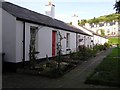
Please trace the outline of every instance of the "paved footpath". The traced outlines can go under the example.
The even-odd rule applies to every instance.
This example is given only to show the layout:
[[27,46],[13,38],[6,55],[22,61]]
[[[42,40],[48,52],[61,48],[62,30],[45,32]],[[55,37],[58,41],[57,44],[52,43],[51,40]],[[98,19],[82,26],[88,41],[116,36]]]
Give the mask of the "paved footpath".
[[51,79],[46,77],[31,75],[21,74],[15,73],[3,74],[3,88],[112,88],[112,87],[96,85],[88,84],[84,84],[84,82],[86,78],[94,69],[103,59],[105,57],[110,53],[112,49],[108,49],[108,50],[100,52],[96,57],[94,57],[89,60],[84,62],[80,65],[63,76],[57,79]]

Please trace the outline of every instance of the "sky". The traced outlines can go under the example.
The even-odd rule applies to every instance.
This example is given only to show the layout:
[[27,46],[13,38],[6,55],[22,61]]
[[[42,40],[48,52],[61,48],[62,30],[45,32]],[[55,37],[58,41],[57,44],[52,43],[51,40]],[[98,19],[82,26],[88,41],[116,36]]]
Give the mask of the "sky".
[[4,0],[7,1],[8,1],[20,6],[24,7],[31,10],[38,12],[42,14],[45,14],[45,5],[46,5],[48,1],[51,1],[55,6],[55,18],[63,21],[67,23],[71,22],[72,18],[72,17],[75,13],[77,15],[79,20],[84,19],[91,19],[95,17],[98,17],[103,15],[107,15],[113,13],[115,13],[115,10],[113,8],[114,6],[113,5],[115,4],[115,0]]

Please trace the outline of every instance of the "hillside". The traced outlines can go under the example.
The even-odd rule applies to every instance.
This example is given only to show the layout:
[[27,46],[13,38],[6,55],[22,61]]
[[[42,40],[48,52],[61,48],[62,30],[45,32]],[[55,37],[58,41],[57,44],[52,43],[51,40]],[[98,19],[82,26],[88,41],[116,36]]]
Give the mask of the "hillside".
[[79,20],[78,23],[80,25],[84,25],[86,23],[90,23],[90,24],[94,23],[97,24],[101,22],[112,22],[114,19],[114,21],[118,21],[119,20],[120,22],[120,14],[116,14],[114,13],[112,14],[106,15],[95,18],[95,17],[92,19],[87,20],[85,19],[81,20],[81,23]]

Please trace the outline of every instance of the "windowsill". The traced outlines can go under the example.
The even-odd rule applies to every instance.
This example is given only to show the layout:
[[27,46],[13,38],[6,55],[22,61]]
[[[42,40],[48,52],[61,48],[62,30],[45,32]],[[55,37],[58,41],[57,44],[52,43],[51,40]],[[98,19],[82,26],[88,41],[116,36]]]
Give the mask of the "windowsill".
[[68,48],[67,47],[66,51],[70,51],[72,49]]

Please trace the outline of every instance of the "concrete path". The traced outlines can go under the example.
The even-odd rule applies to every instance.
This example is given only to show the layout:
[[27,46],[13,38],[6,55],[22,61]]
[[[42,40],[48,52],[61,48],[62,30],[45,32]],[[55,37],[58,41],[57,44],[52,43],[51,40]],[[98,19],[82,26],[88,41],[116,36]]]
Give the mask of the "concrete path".
[[3,74],[3,88],[111,88],[107,86],[101,86],[97,85],[96,87],[96,85],[84,84],[84,82],[86,78],[94,69],[103,59],[105,57],[110,53],[112,49],[107,49],[109,50],[103,51],[96,56],[98,57],[94,57],[89,60],[84,62],[80,65],[68,73],[61,77],[57,79],[52,79],[45,77],[32,75],[20,74],[15,73]]

